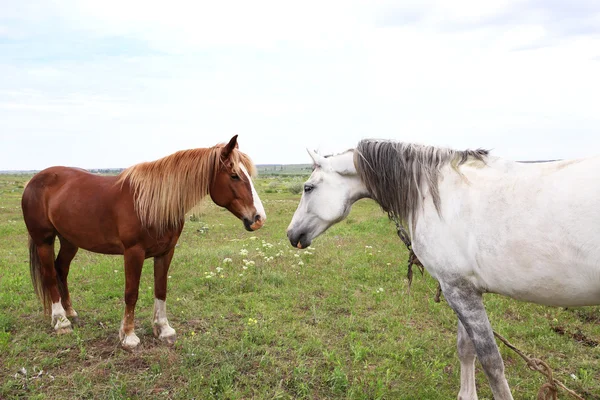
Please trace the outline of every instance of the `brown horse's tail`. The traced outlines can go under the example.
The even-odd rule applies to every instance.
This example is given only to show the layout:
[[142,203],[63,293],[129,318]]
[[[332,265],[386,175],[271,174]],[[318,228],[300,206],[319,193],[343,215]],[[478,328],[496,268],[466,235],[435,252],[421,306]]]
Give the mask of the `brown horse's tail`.
[[29,251],[30,271],[32,283],[36,294],[43,304],[45,314],[49,314],[51,310],[51,299],[49,291],[48,292],[43,284],[42,270],[41,272],[42,266],[41,261],[38,254],[37,247],[31,237],[29,235]]

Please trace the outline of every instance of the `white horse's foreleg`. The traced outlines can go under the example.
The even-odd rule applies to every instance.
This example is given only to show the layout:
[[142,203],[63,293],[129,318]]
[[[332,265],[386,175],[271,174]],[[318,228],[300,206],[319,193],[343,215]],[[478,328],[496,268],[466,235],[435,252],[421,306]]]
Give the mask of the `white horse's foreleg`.
[[483,304],[481,293],[474,288],[469,281],[455,281],[450,284],[446,282],[441,282],[443,292],[446,299],[458,316],[474,347],[478,358],[487,376],[495,400],[513,400],[509,387],[504,374],[504,365],[495,341],[492,329]]
[[476,390],[475,377],[475,370],[476,350],[464,327],[458,319],[457,344],[458,355],[460,362],[460,391],[458,395],[458,400],[477,400],[478,398]]

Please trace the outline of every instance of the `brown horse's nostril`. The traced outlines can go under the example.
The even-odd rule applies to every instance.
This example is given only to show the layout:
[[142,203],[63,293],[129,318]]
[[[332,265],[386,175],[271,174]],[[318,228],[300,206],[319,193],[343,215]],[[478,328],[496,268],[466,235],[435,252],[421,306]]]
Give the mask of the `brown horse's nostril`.
[[261,220],[261,216],[257,214],[254,218],[254,222],[259,222]]

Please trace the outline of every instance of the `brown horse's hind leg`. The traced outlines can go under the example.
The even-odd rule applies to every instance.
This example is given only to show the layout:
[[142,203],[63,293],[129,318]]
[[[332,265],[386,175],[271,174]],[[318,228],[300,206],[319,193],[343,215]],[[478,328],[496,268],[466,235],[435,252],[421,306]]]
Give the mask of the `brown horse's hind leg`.
[[154,335],[164,342],[169,345],[173,345],[176,340],[176,331],[169,325],[166,313],[167,280],[169,267],[174,253],[174,247],[162,256],[154,258],[154,288],[155,296],[153,318],[153,327]]
[[125,250],[124,254],[125,266],[125,311],[119,333],[121,344],[125,349],[134,349],[139,344],[140,340],[135,333],[134,328],[134,324],[135,306],[138,298],[139,284],[141,273],[145,256],[145,252],[143,248],[137,246]]
[[78,322],[78,315],[72,306],[67,280],[72,259],[74,258],[78,250],[78,248],[59,235],[60,245],[60,250],[54,264],[57,274],[57,281],[63,307],[65,309],[67,317],[71,318],[74,322]]
[[61,302],[61,296],[58,288],[57,275],[54,266],[54,236],[49,244],[47,239],[43,244],[37,245],[37,252],[40,263],[40,271],[42,280],[43,290],[48,293],[52,304],[51,309],[51,323],[55,330],[59,334],[72,332],[71,322],[67,318],[65,310]]

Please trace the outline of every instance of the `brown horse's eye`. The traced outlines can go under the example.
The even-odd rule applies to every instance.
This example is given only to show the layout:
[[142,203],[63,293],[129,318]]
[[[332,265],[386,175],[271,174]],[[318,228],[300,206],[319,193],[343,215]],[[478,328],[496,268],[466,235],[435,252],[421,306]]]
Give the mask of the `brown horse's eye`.
[[232,174],[231,177],[232,180],[240,180],[240,179],[239,175],[235,174]]

